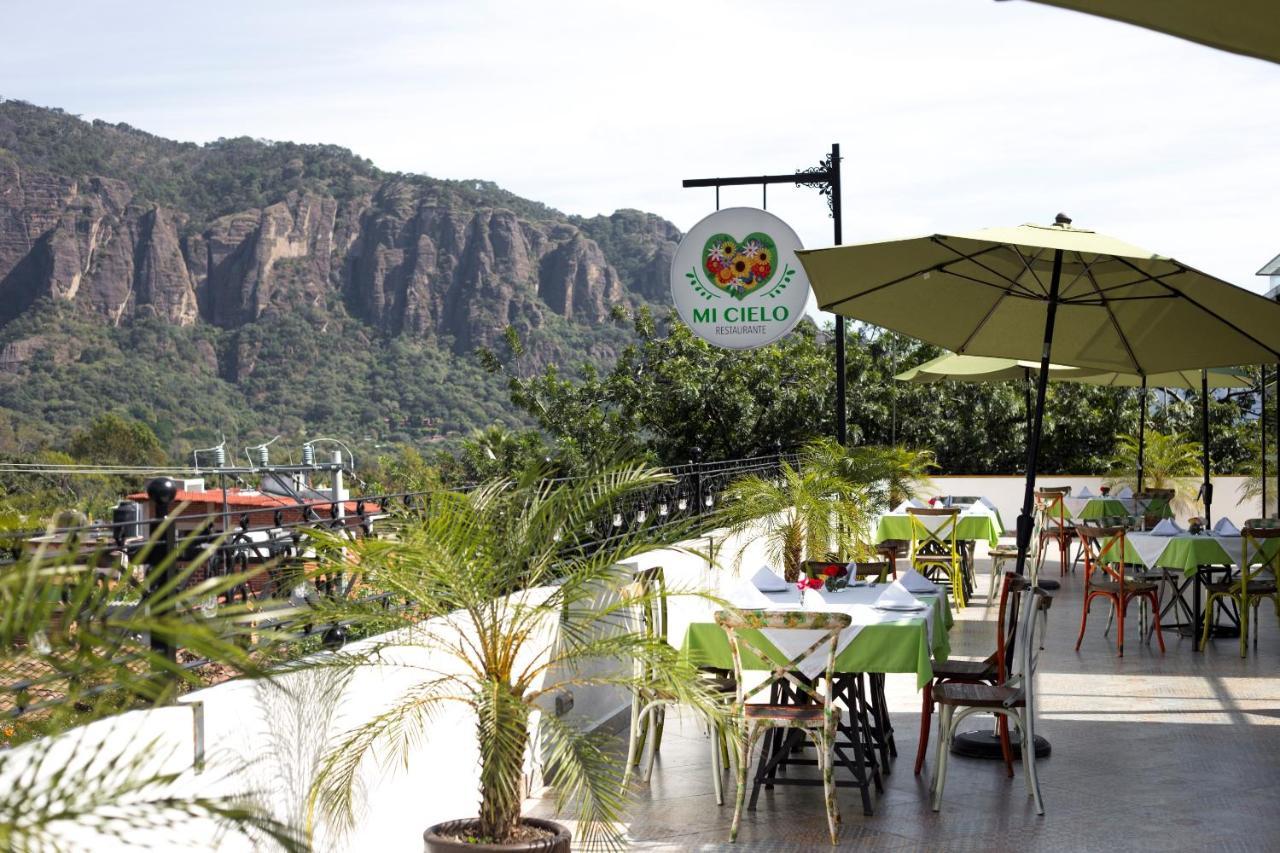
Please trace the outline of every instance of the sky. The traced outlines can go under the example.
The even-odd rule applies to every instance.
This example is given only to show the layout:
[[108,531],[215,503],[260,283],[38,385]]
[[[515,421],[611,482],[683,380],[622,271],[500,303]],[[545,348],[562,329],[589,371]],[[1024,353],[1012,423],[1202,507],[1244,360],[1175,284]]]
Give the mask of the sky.
[[[791,172],[817,163],[835,141],[843,147],[844,241],[850,243],[1027,222],[1048,223],[1062,210],[1080,226],[1110,234],[1258,291],[1267,283],[1253,274],[1280,249],[1280,67],[1132,27],[1018,0],[846,0],[842,2],[613,2],[605,0],[362,2],[64,2],[35,4],[4,0],[0,12],[0,94],[197,143],[239,135],[346,146],[384,169],[487,180],[570,214],[590,215],[633,207],[660,214],[686,230],[714,208],[714,190],[682,190],[683,178]],[[768,208],[789,221],[810,248],[833,245],[826,205],[814,190],[772,187]],[[722,189],[722,206],[760,204],[759,188]]]

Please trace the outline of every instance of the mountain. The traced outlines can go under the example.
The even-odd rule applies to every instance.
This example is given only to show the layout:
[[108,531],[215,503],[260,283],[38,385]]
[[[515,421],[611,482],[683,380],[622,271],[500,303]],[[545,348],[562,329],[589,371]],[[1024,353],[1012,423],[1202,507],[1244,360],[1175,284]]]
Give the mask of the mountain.
[[608,362],[627,336],[607,321],[612,307],[666,302],[667,273],[680,233],[669,221],[631,209],[592,218],[571,217],[487,183],[388,173],[343,148],[235,138],[201,145],[172,141],[120,124],[87,122],[58,110],[0,100],[0,408],[0,453],[14,445],[49,442],[108,407],[151,422],[167,440],[198,442],[211,435],[335,432],[346,438],[426,438],[512,418],[501,382],[477,369],[474,350],[495,343],[509,324],[522,333],[533,364]]

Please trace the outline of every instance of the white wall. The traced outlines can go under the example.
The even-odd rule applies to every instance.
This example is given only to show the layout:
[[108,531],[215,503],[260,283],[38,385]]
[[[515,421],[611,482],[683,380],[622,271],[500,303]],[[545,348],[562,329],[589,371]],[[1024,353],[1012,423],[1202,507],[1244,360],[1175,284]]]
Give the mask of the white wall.
[[[265,807],[278,818],[300,826],[305,822],[306,796],[322,754],[346,731],[385,709],[421,678],[421,668],[441,669],[456,666],[447,655],[401,646],[394,653],[397,665],[365,665],[351,669],[317,667],[283,675],[273,682],[232,681],[190,694],[184,701],[202,704],[206,768],[194,770],[193,710],[185,707],[140,711],[94,724],[46,742],[67,755],[84,754],[85,743],[102,744],[105,751],[118,757],[147,755],[151,739],[158,739],[159,752],[151,760],[171,772],[184,771],[174,791],[179,796],[241,795]],[[359,820],[346,835],[324,823],[316,827],[317,851],[421,851],[421,831],[437,821],[475,815],[478,809],[478,752],[474,723],[466,707],[447,707],[431,720],[403,763],[385,755],[362,771]],[[728,571],[709,572],[705,560],[694,552],[708,548],[706,536],[677,548],[653,552],[634,561],[641,567],[663,565],[670,590],[677,592],[717,586],[723,576],[736,577],[738,564],[752,572],[767,558],[754,535],[729,540],[721,549],[721,563]],[[231,851],[265,849],[243,839],[214,836],[212,828],[184,819],[179,826],[148,832],[145,837],[156,849],[169,849],[196,839],[195,847]],[[573,715],[585,727],[608,721],[629,707],[629,698],[619,689],[575,689]],[[671,602],[670,636],[678,643],[689,621],[711,609],[706,600],[694,601],[676,595]],[[5,768],[17,773],[25,758],[36,759],[38,744],[24,745],[6,757]],[[90,829],[69,827],[65,836],[83,847],[95,847]],[[346,651],[357,651],[393,637],[388,635],[350,645]],[[97,849],[118,849],[110,839],[97,839]],[[553,624],[542,641],[547,646],[555,641]],[[631,661],[613,661],[600,666],[630,667]],[[547,595],[547,588],[522,594]],[[132,837],[143,839],[141,831],[131,831]]]
[[[1006,476],[938,476],[932,478],[932,485],[924,491],[929,494],[986,496],[997,506],[1007,531],[1012,534],[1022,503],[1025,478]],[[1226,516],[1239,527],[1247,518],[1258,517],[1261,510],[1258,499],[1241,500],[1246,478],[1237,476],[1214,476],[1211,481],[1214,486],[1214,499],[1211,508],[1213,521]],[[1043,475],[1037,479],[1037,486],[1070,485],[1074,493],[1086,486],[1097,495],[1105,478],[1099,476]],[[1188,516],[1200,514],[1200,505],[1191,512],[1191,506],[1183,501],[1174,505],[1178,516],[1183,522]]]

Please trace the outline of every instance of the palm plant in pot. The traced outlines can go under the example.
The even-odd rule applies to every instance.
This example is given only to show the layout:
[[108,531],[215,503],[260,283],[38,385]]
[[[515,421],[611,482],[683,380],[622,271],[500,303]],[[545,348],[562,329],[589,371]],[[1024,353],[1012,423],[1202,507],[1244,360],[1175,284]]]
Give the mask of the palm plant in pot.
[[821,559],[831,552],[844,559],[865,557],[869,549],[868,528],[871,500],[868,486],[845,475],[838,466],[826,463],[831,449],[821,440],[806,446],[796,467],[783,459],[776,475],[748,474],[730,483],[719,519],[737,535],[762,523],[771,558],[779,560],[783,566],[785,581],[798,581],[804,559]]
[[613,736],[579,729],[570,719],[550,712],[556,696],[567,690],[610,686],[629,691],[655,687],[712,716],[718,701],[665,639],[644,635],[627,617],[657,592],[636,586],[621,562],[689,535],[681,525],[613,524],[616,508],[638,499],[637,493],[672,482],[661,469],[631,463],[570,480],[546,481],[537,471],[483,485],[468,493],[436,493],[424,508],[399,519],[388,537],[335,543],[348,551],[340,559],[358,563],[368,583],[414,603],[414,622],[349,655],[349,663],[397,667],[408,649],[432,656],[409,670],[412,683],[385,711],[345,732],[323,760],[311,796],[312,822],[322,816],[338,829],[351,826],[362,764],[385,752],[407,759],[442,705],[460,703],[471,711],[477,736],[480,768],[478,816],[434,825],[425,832],[426,850],[569,850],[569,834],[561,825],[522,816],[527,756],[532,752],[544,758],[544,776],[556,795],[557,813],[574,812],[580,843],[606,847],[622,846],[618,825],[625,805],[624,764],[612,750]]

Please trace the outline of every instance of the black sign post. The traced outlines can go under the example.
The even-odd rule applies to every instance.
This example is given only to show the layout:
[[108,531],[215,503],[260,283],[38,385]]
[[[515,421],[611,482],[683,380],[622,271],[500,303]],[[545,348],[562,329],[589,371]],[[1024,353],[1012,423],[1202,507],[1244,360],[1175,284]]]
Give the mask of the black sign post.
[[[842,243],[840,162],[839,143],[832,145],[830,153],[816,166],[790,174],[719,178],[685,179],[682,184],[684,188],[716,187],[716,208],[719,209],[719,187],[730,186],[788,184],[813,188],[826,197],[834,228],[834,246]],[[847,445],[847,413],[846,398],[845,353],[846,317],[837,314],[835,332],[836,406],[836,436],[841,445]]]

